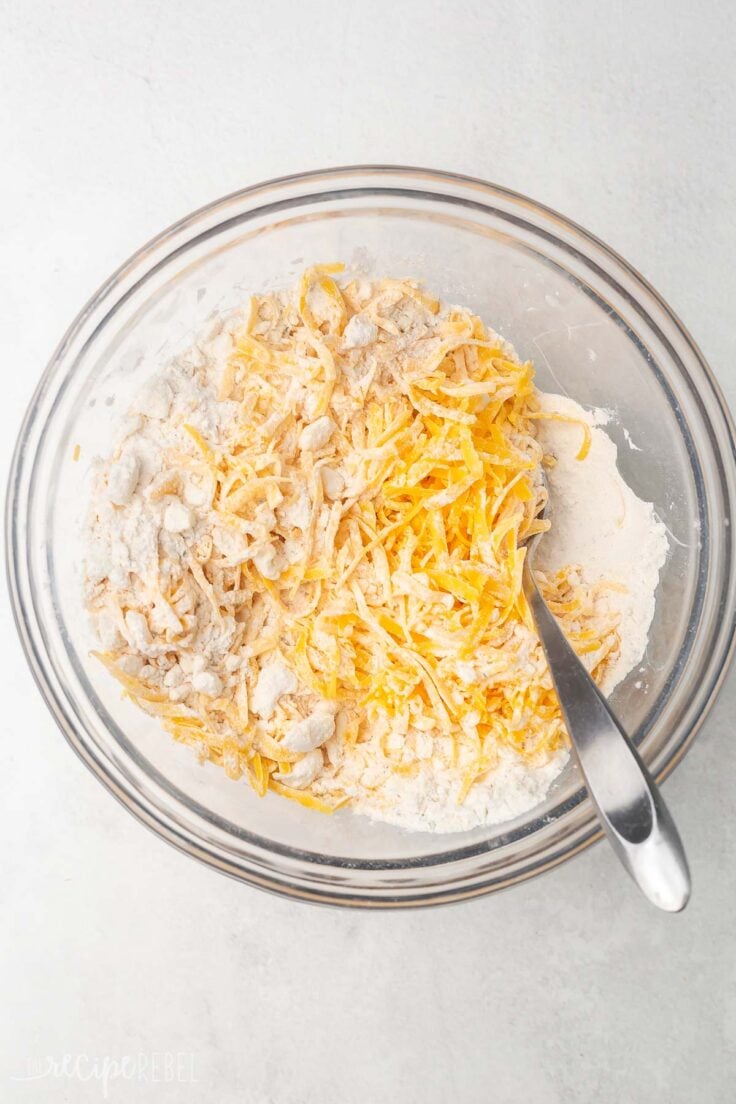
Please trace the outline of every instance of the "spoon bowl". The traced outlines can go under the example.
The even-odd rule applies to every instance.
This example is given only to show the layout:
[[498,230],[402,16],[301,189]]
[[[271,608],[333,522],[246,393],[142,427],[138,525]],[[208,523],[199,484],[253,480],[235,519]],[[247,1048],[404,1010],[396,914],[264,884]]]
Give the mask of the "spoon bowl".
[[[617,856],[646,897],[656,906],[666,911],[677,912],[684,908],[690,896],[691,882],[686,856],[675,824],[654,782],[633,745],[590,675],[575,653],[545,602],[534,577],[533,562],[544,531],[531,537],[527,543],[523,571],[523,590],[537,628],[573,748],[601,824]],[[550,497],[544,470],[540,469],[545,495],[540,519],[550,521]]]

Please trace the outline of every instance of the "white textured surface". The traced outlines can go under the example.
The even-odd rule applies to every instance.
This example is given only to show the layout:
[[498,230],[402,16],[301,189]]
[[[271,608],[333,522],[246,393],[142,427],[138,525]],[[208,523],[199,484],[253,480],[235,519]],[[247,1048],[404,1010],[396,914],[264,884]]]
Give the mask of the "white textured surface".
[[[274,1104],[569,1104],[723,1104],[734,1099],[736,1020],[733,914],[735,892],[736,682],[733,675],[691,753],[665,788],[688,847],[696,883],[693,902],[680,918],[656,914],[641,901],[602,846],[527,886],[469,905],[426,913],[366,915],[306,908],[251,891],[201,867],[157,841],[117,805],[68,750],[40,701],[10,626],[2,636],[2,923],[3,997],[0,1019],[0,1100],[100,1101],[105,1088],[82,1059],[142,1054],[155,1062],[156,1083],[109,1080],[109,1100]],[[731,3],[465,2],[200,3],[5,0],[0,13],[3,230],[0,347],[4,387],[0,444],[5,465],[25,403],[56,340],[87,295],[141,242],[192,208],[241,185],[290,171],[363,160],[427,164],[485,176],[556,206],[607,240],[642,270],[677,309],[702,345],[732,402],[736,399],[736,286],[734,14]],[[14,1081],[66,1053],[80,1057],[75,1076]],[[166,1082],[166,1052],[183,1054],[179,1082]]]

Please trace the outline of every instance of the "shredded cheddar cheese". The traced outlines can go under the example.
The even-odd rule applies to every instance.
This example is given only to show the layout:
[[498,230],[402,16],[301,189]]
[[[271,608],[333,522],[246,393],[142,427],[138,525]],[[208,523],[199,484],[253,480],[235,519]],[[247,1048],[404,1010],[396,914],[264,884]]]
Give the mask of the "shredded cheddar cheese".
[[[178,557],[159,579],[116,589],[105,579],[93,594],[92,609],[111,611],[122,639],[99,656],[143,709],[162,717],[166,731],[264,795],[268,790],[326,812],[432,759],[457,773],[459,801],[510,751],[528,764],[546,763],[567,741],[563,721],[520,585],[527,539],[547,526],[540,518],[544,495],[535,422],[551,416],[538,408],[531,363],[520,363],[509,346],[468,310],[441,306],[409,280],[338,280],[341,265],[307,269],[294,292],[257,296],[220,336],[219,354],[198,370],[231,417],[215,440],[183,417],[170,423],[177,444],[165,453],[165,468],[147,497],[183,543],[166,538]],[[601,676],[619,648],[616,627],[596,588],[585,587],[574,566],[540,580],[546,600],[595,677]],[[125,672],[138,632],[147,665],[133,675]],[[195,658],[202,639],[212,652],[205,671]],[[182,506],[183,486],[197,489],[195,507]],[[590,447],[589,426],[582,424],[581,463]]]

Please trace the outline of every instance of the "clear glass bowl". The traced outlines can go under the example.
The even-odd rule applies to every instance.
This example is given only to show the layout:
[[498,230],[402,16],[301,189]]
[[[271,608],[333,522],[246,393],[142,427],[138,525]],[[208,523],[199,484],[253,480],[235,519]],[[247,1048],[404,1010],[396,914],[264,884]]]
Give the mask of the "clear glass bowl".
[[663,573],[645,662],[614,693],[613,704],[658,780],[682,758],[721,683],[734,641],[735,580],[731,521],[736,493],[733,426],[711,373],[691,338],[666,304],[624,260],[572,222],[524,197],[480,181],[435,172],[385,167],[359,167],[300,175],[259,185],[213,203],[162,233],[114,274],[75,319],[43,375],[21,430],[8,495],[9,580],[19,632],[36,680],[58,724],[75,750],[120,801],[154,831],[188,853],[251,884],[303,899],[366,907],[432,904],[468,898],[518,882],[571,857],[599,836],[596,819],[575,767],[570,764],[544,803],[519,820],[458,835],[410,834],[342,811],[328,819],[273,796],[259,800],[245,783],[232,783],[214,766],[201,767],[131,703],[89,653],[93,643],[80,600],[83,525],[90,459],[109,448],[113,424],[154,366],[188,343],[213,310],[228,308],[252,291],[290,284],[306,264],[342,259],[364,273],[418,276],[445,299],[472,307],[536,363],[540,386],[611,410],[623,474],[640,496],[653,502],[669,530],[671,551]]

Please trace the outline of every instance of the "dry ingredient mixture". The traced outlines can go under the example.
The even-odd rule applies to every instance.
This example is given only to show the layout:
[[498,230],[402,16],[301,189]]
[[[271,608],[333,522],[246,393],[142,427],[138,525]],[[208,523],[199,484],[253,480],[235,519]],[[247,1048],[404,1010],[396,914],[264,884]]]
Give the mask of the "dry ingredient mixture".
[[452,831],[513,818],[540,801],[567,758],[567,737],[542,652],[520,589],[525,539],[547,526],[537,518],[545,500],[539,466],[545,463],[553,501],[552,529],[540,544],[538,576],[548,602],[579,655],[607,691],[643,657],[667,537],[651,506],[638,499],[617,474],[615,447],[603,431],[605,415],[535,391],[532,366],[467,309],[439,304],[411,280],[336,281],[340,265],[309,269],[293,291],[253,297],[247,308],[218,319],[200,341],[153,377],[122,425],[113,454],[95,468],[85,575],[86,600],[101,647],[99,657],[143,710],[161,717],[167,732],[265,795],[268,789],[324,812],[341,806],[413,829]]

